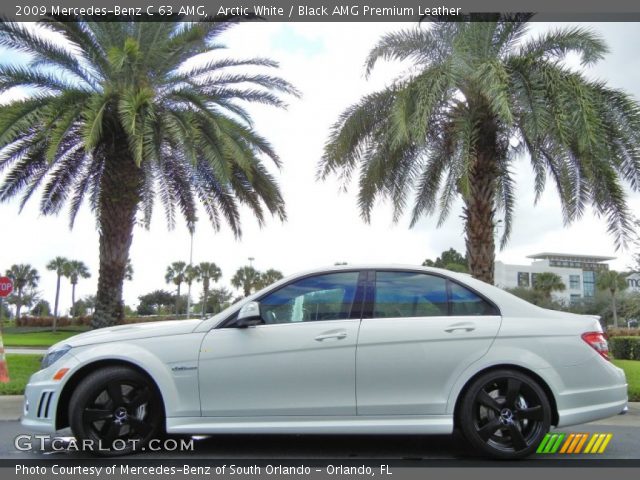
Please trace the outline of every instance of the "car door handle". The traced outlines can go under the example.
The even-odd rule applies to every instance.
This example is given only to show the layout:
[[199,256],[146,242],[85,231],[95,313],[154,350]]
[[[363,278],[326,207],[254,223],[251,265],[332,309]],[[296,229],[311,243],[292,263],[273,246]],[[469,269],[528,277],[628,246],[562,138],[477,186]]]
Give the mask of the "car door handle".
[[347,337],[347,333],[343,331],[341,332],[334,332],[322,334],[315,337],[316,342],[317,341],[323,341],[329,339],[335,339],[339,340],[343,339]]
[[445,329],[444,331],[448,333],[452,333],[456,331],[464,330],[466,332],[470,332],[474,330],[475,330],[475,325],[471,323],[460,323],[458,324],[453,324],[446,328]]

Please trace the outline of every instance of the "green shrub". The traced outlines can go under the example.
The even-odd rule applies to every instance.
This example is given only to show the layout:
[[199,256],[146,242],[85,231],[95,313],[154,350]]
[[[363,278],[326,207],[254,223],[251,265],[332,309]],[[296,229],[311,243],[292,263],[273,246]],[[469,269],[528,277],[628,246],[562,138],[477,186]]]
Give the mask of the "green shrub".
[[622,360],[640,360],[640,337],[636,336],[633,337],[629,336],[610,337],[609,342],[612,354],[614,358]]

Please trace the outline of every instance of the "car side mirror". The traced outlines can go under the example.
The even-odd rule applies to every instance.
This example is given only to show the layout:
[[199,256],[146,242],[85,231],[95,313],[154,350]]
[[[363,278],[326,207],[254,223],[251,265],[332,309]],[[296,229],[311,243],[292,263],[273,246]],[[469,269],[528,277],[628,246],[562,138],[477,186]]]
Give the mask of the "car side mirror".
[[239,328],[245,328],[262,324],[264,324],[264,321],[261,316],[260,311],[260,307],[259,302],[252,301],[243,306],[240,310],[235,324]]

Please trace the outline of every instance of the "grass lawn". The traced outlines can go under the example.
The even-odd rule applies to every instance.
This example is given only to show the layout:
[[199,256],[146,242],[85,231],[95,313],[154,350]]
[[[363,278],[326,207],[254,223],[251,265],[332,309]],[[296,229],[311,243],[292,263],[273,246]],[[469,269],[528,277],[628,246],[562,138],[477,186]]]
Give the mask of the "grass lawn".
[[0,395],[19,395],[23,394],[26,385],[30,376],[36,371],[40,369],[40,365],[41,355],[32,355],[6,354],[10,382],[6,383],[0,383]]
[[60,341],[68,338],[79,333],[78,331],[72,331],[60,330],[55,333],[50,331],[46,331],[23,333],[5,332],[3,335],[3,342],[6,347],[48,347]]
[[640,402],[640,361],[630,360],[613,360],[614,364],[625,371],[628,385],[629,401]]

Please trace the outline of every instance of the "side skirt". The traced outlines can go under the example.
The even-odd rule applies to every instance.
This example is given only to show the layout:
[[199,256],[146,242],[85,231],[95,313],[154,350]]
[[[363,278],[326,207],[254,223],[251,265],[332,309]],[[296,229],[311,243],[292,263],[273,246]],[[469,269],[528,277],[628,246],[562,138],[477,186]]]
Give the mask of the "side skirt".
[[285,416],[263,417],[180,417],[166,418],[166,428],[168,433],[181,434],[229,434],[233,433],[270,434],[449,434],[453,432],[453,417],[446,415],[422,416],[410,416],[308,417]]

